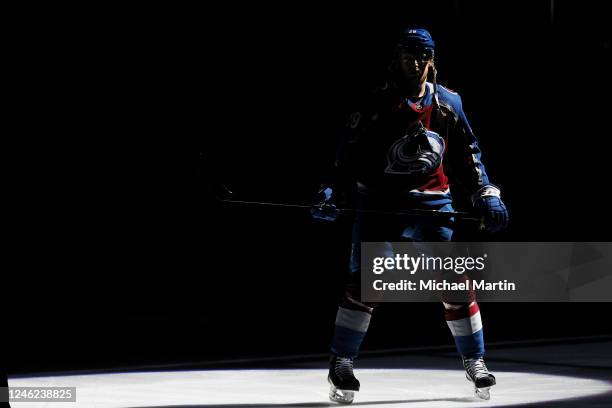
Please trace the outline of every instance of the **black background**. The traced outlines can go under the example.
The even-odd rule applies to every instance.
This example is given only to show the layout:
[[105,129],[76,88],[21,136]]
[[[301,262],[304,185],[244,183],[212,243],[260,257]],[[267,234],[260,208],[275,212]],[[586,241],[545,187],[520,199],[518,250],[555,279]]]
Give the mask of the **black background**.
[[[238,199],[309,203],[333,155],[334,140],[355,98],[377,81],[387,66],[397,34],[407,25],[428,27],[437,43],[438,81],[462,94],[466,114],[480,139],[490,177],[501,189],[512,216],[509,230],[489,239],[513,241],[609,241],[609,114],[610,2],[556,1],[552,18],[549,0],[507,3],[441,1],[361,6],[300,3],[273,6],[229,4],[223,9],[70,10],[70,15],[49,22],[41,10],[36,18],[47,22],[33,34],[22,28],[20,52],[34,60],[24,66],[24,90],[14,104],[29,109],[16,136],[19,146],[10,179],[17,182],[15,224],[10,249],[15,260],[5,273],[11,372],[23,372],[327,352],[350,244],[350,220],[342,218],[335,226],[312,222],[307,211],[219,205],[214,199],[213,186],[220,181],[229,185]],[[608,320],[611,304],[483,304],[486,340],[497,341],[612,334]],[[444,344],[452,342],[438,304],[406,304],[381,307],[363,347],[367,349]]]

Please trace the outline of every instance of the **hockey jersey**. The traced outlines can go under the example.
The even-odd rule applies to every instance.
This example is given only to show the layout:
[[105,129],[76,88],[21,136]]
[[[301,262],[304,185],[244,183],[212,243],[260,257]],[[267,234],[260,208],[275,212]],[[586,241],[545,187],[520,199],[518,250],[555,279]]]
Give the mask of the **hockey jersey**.
[[[425,96],[416,100],[402,96],[398,89],[388,84],[376,89],[363,106],[351,114],[346,125],[346,132],[340,144],[335,165],[340,180],[354,184],[361,195],[381,195],[403,197],[423,203],[442,205],[452,202],[450,187],[459,184],[471,195],[489,183],[485,168],[481,160],[481,152],[476,138],[463,111],[461,98],[458,94],[440,85],[437,86],[437,104],[434,100],[433,84],[427,83]],[[442,163],[435,172],[417,180],[412,178],[386,172],[390,149],[400,138],[404,137],[408,129],[413,128],[420,121],[427,129],[437,133],[443,138],[445,145]]]

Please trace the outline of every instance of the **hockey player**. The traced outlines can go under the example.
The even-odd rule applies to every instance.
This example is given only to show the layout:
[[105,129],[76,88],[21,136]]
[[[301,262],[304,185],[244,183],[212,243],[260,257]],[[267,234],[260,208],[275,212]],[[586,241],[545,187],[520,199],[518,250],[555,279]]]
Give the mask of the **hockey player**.
[[[334,180],[321,188],[322,202],[313,209],[313,217],[328,220],[336,219],[336,201],[343,195],[351,195],[357,207],[404,210],[417,209],[453,211],[451,190],[456,194],[461,188],[468,193],[474,207],[483,217],[483,228],[491,232],[499,231],[507,225],[508,213],[500,197],[500,190],[490,182],[482,162],[479,146],[463,111],[461,98],[458,94],[436,83],[434,56],[435,45],[429,31],[419,28],[411,28],[404,31],[396,49],[386,82],[376,89],[360,110],[352,113],[347,125],[347,134],[338,151]],[[413,218],[374,215],[362,212],[357,214],[353,228],[349,278],[337,313],[333,338],[328,381],[331,385],[330,400],[350,404],[361,385],[353,374],[353,364],[368,328],[375,304],[360,302],[360,242],[425,241],[450,241],[453,233],[453,219]],[[485,351],[481,318],[478,303],[469,299],[461,303],[443,302],[445,318],[463,362],[468,380],[472,382],[479,397],[489,399],[489,387],[495,385],[495,377],[488,371],[483,359]]]

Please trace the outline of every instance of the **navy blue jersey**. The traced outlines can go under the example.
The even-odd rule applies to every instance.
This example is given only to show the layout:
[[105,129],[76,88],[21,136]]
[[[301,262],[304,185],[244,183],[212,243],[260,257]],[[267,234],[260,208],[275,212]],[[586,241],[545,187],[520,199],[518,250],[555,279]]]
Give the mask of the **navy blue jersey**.
[[[460,184],[470,195],[490,183],[481,160],[481,152],[476,138],[463,111],[460,95],[442,86],[437,86],[438,104],[434,103],[433,85],[427,82],[426,93],[422,98],[414,100],[401,95],[398,89],[387,84],[375,90],[360,108],[352,113],[346,126],[347,131],[338,151],[336,166],[341,180],[356,184],[358,191],[363,194],[374,195],[398,195],[425,202],[430,201],[442,204],[451,202],[450,185]],[[420,121],[426,128],[439,134],[444,140],[446,148],[444,152],[442,165],[432,174],[418,180],[400,175],[385,172],[390,148],[400,139],[406,135],[407,130],[413,128]]]

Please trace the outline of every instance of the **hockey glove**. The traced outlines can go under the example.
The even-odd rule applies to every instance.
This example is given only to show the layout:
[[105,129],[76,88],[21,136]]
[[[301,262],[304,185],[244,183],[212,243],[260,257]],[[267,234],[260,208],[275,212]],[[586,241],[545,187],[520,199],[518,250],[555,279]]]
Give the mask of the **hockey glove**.
[[336,221],[340,211],[337,208],[335,202],[335,196],[332,188],[326,186],[322,186],[318,193],[319,197],[318,196],[319,202],[311,208],[311,214],[314,219],[333,222]]
[[490,232],[497,232],[507,227],[509,220],[509,215],[505,205],[500,198],[500,190],[496,187],[492,185],[487,185],[472,196],[472,199],[474,207],[483,217],[483,222],[480,228]]

